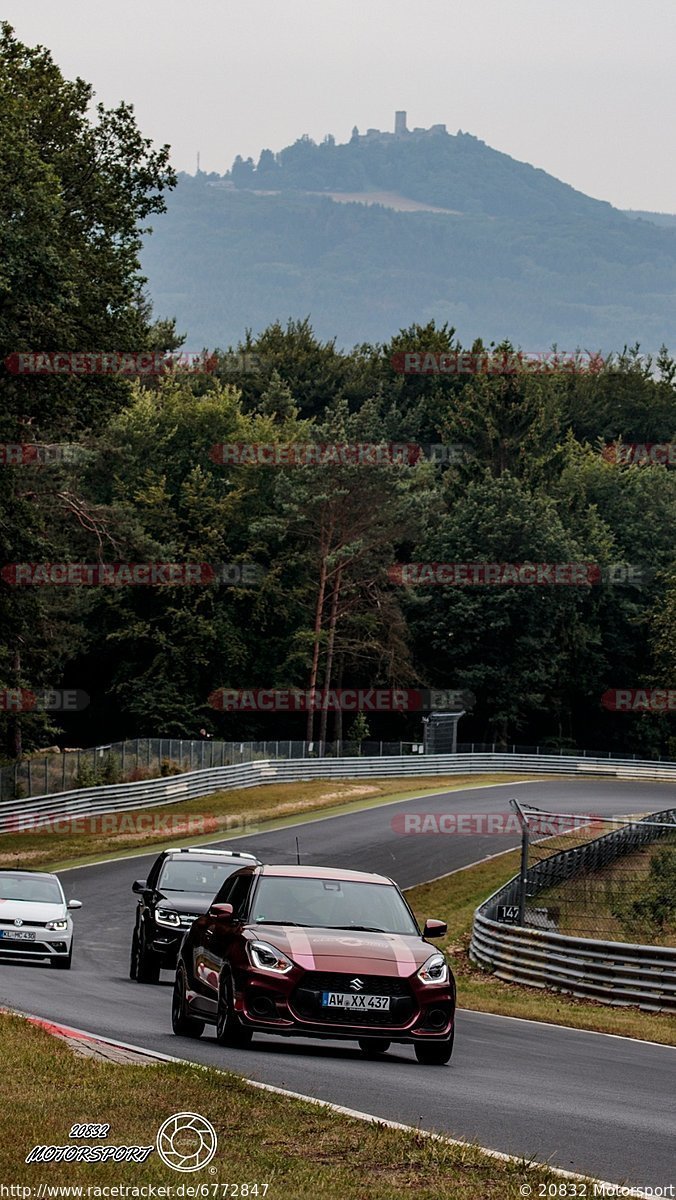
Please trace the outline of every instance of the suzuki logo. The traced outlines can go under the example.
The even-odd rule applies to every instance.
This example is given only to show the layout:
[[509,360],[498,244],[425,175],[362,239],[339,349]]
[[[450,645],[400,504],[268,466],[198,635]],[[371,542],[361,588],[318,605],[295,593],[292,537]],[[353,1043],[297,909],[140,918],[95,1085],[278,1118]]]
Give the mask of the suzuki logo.
[[21,919],[15,919],[14,921],[14,925],[17,926],[22,926],[23,924],[23,920]]
[[351,979],[350,984],[351,988],[356,991],[360,991],[364,986],[364,982],[358,978],[356,978],[352,980]]

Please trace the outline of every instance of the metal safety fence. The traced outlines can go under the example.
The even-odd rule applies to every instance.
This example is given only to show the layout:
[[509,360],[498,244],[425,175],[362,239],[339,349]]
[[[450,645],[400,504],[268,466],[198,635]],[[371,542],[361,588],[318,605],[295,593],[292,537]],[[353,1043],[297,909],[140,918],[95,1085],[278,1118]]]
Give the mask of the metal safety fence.
[[629,760],[601,760],[504,754],[450,754],[435,756],[397,756],[312,759],[263,759],[152,779],[75,789],[56,795],[49,794],[0,802],[0,832],[16,831],[24,821],[36,825],[75,816],[104,814],[173,804],[233,788],[246,788],[268,783],[302,782],[315,779],[420,778],[493,773],[507,773],[518,776],[539,775],[611,775],[617,779],[652,780],[676,782],[676,763],[641,762]]
[[[353,740],[308,742],[290,739],[272,739],[260,741],[224,741],[208,737],[192,739],[149,737],[109,743],[93,747],[58,750],[33,755],[0,767],[0,802],[63,793],[73,790],[109,784],[120,784],[269,759],[301,759],[399,757],[421,757],[424,749],[422,741]],[[464,755],[489,754],[567,759],[574,763],[580,758],[596,763],[598,771],[606,764],[612,773],[613,753],[549,748],[545,746],[471,742],[457,744],[456,753]],[[660,757],[644,760],[634,755],[622,761],[661,763]]]
[[86,748],[77,748],[31,756],[0,768],[0,801],[60,793],[79,788],[136,781],[268,759],[295,759],[333,757],[405,756],[422,753],[424,744],[408,741],[378,741],[306,742],[301,740],[279,739],[260,741],[222,741],[211,738],[187,739],[154,737],[133,739]]
[[[575,880],[590,879],[619,861],[658,842],[673,848],[676,829],[676,808],[669,808],[634,821],[628,820],[612,831],[564,849],[552,847],[550,838],[538,843],[543,854],[539,861],[529,865],[529,836],[524,836],[521,871],[476,909],[469,953],[474,962],[505,980],[590,997],[612,1004],[630,1004],[661,1011],[676,1011],[676,947],[663,945],[576,936],[557,931],[561,911],[551,898],[561,901],[561,892]],[[644,889],[649,891],[650,877],[646,874]],[[557,814],[538,814],[554,820]],[[667,863],[672,852],[660,856]],[[538,810],[524,810],[530,817]]]

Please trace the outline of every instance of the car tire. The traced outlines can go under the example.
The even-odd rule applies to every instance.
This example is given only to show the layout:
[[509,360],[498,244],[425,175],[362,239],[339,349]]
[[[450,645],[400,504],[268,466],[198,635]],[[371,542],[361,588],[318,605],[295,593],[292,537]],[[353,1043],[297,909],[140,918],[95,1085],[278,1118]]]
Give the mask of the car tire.
[[50,960],[52,968],[66,970],[71,970],[73,945],[71,941],[71,945],[67,956],[59,957],[55,957]]
[[137,979],[139,945],[138,940],[138,932],[135,926],[132,937],[130,961],[129,974],[130,979],[135,980]]
[[171,1015],[173,1032],[177,1035],[193,1038],[199,1038],[204,1031],[205,1025],[204,1021],[191,1017],[188,1013],[185,976],[183,969],[177,969],[172,998],[172,1011]]
[[449,1062],[453,1051],[454,1035],[454,1029],[449,1038],[443,1041],[437,1042],[419,1043],[415,1045],[415,1051],[416,1057],[419,1063],[427,1065],[443,1065]]
[[245,1047],[251,1042],[253,1031],[242,1026],[234,1011],[232,1000],[232,992],[227,980],[223,977],[219,990],[216,1027],[216,1040],[221,1046],[238,1047]]
[[360,1048],[363,1054],[368,1058],[376,1059],[382,1057],[390,1048],[392,1042],[376,1038],[361,1038],[358,1042]]
[[146,945],[146,941],[143,928],[138,938],[138,950],[136,968],[136,979],[139,983],[150,984],[158,984],[160,977],[160,964],[158,958],[150,948]]

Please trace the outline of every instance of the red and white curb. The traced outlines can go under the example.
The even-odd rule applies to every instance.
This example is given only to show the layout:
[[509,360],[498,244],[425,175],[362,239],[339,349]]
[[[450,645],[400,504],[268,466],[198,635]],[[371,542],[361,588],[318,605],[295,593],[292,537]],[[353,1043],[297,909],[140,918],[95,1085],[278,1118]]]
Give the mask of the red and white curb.
[[[301,1093],[237,1075],[243,1082],[253,1088],[319,1107],[353,1119],[465,1149],[473,1149],[492,1159],[517,1165],[527,1170],[544,1169],[556,1177],[593,1185],[595,1197],[629,1196],[638,1200],[654,1200],[660,1193],[655,1190],[646,1192],[630,1185],[610,1182],[552,1166],[548,1163],[511,1155],[472,1143],[395,1121]],[[34,1015],[16,1010],[0,1010],[22,1018],[67,1042],[73,1042],[79,1052],[118,1063],[149,1065],[160,1063],[175,1063],[203,1071],[227,1075],[238,1073],[153,1051],[76,1028],[52,1022]]]

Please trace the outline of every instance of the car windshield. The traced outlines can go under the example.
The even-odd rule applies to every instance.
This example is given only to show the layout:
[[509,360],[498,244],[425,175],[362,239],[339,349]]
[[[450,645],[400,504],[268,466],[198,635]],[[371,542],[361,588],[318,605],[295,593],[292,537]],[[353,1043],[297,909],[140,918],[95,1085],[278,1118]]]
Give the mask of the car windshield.
[[181,858],[167,860],[162,870],[158,884],[158,890],[203,893],[214,897],[226,879],[243,864],[235,858],[226,861],[198,860],[187,856]]
[[256,922],[291,924],[325,928],[367,930],[400,934],[417,935],[418,931],[407,907],[396,887],[391,885],[333,879],[272,876],[261,876],[255,895],[251,920]]
[[25,874],[4,873],[0,872],[0,900],[9,900],[63,905],[64,901],[58,882],[51,878]]

